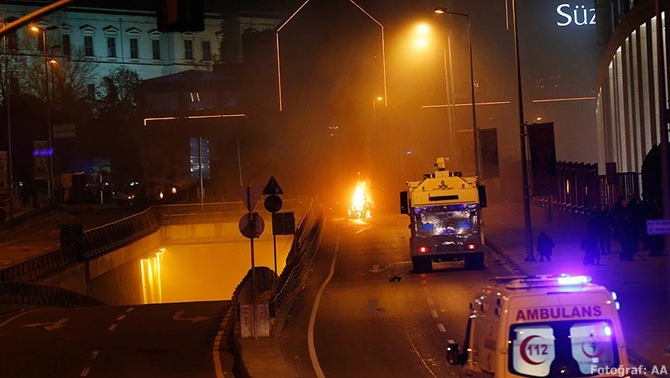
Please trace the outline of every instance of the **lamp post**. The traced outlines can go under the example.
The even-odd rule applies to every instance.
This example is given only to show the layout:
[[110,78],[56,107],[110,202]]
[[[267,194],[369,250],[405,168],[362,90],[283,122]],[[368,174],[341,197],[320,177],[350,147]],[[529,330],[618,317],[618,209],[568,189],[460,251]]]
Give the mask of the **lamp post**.
[[517,15],[516,8],[516,1],[512,0],[513,30],[515,53],[515,61],[517,77],[519,112],[520,142],[521,152],[522,178],[524,218],[526,243],[526,256],[525,261],[535,261],[533,250],[533,242],[530,203],[529,185],[526,148],[526,125],[524,119],[522,88],[519,47],[518,36]]
[[470,71],[471,90],[472,108],[473,131],[474,137],[475,170],[477,182],[481,179],[481,161],[479,143],[479,130],[476,119],[476,111],[475,90],[474,73],[473,54],[472,45],[471,22],[470,16],[469,14],[450,11],[446,8],[442,7],[435,7],[434,12],[438,14],[447,14],[464,17],[467,19],[468,47],[469,51]]
[[[447,109],[447,134],[446,153],[445,157],[449,160],[458,161],[454,158],[458,155],[458,146],[454,141],[454,127],[455,123],[453,94],[454,92],[452,76],[453,72],[451,54],[451,39],[449,35],[446,42],[446,46],[442,45],[442,52],[444,76],[445,92],[446,99],[444,107]],[[415,47],[422,49],[429,45],[428,35],[431,28],[427,24],[423,23],[416,26],[416,38],[414,42]]]
[[30,29],[35,32],[41,32],[43,48],[43,54],[45,74],[45,78],[46,100],[47,104],[46,108],[47,114],[48,142],[49,170],[47,184],[48,196],[49,200],[53,203],[53,181],[54,177],[53,172],[53,148],[52,131],[51,108],[51,104],[49,86],[49,61],[47,57],[47,48],[46,31],[55,29],[56,27],[52,26],[45,29],[37,26],[32,26]]
[[377,102],[384,100],[384,98],[380,96],[377,96],[373,101],[373,126],[376,126],[377,117],[376,114]]
[[[10,77],[9,62],[7,50],[7,39],[6,35],[3,35],[3,54],[4,68],[5,70],[4,75],[5,95],[4,93],[6,112],[8,147],[8,159],[7,161],[9,177],[9,216],[13,217],[14,213],[13,204],[14,193],[13,176],[13,167],[12,144],[11,126],[10,107]],[[2,21],[3,28],[7,25],[4,19]]]
[[[654,6],[656,21],[656,53],[658,72],[658,98],[660,126],[660,136],[661,180],[661,195],[663,214],[663,219],[670,219],[670,176],[668,171],[670,167],[668,163],[668,123],[667,96],[665,84],[666,82],[665,56],[662,52],[664,51],[664,35],[665,29],[663,24],[665,20],[662,16],[663,10],[659,0],[654,0]],[[664,252],[666,256],[666,275],[670,270],[670,234],[664,234]],[[668,300],[670,303],[670,274],[666,280]],[[666,352],[670,352],[670,342],[666,347]]]

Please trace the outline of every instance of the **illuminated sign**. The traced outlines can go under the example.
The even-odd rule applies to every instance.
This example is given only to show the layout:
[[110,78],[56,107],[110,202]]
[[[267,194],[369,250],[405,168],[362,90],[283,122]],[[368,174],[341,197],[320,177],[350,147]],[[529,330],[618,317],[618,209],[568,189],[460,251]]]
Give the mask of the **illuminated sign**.
[[575,26],[596,25],[596,15],[595,8],[587,9],[585,5],[576,5],[572,8],[570,4],[564,4],[557,5],[556,12],[561,17],[561,21],[557,21],[556,24],[561,27],[566,27],[574,24]]

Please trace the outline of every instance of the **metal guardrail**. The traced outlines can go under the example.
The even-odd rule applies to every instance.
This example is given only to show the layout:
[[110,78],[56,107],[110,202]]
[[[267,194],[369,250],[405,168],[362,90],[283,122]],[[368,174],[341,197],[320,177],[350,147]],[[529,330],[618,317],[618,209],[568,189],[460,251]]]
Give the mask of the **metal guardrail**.
[[[242,201],[232,202],[180,205],[165,205],[152,207],[142,212],[103,226],[86,231],[80,237],[74,237],[71,244],[62,246],[58,249],[0,270],[0,282],[17,281],[27,282],[41,278],[76,262],[89,261],[140,239],[156,231],[162,226],[173,224],[204,223],[220,220],[234,214],[242,214],[247,212],[246,207]],[[313,201],[297,199],[284,201],[284,208],[301,209],[309,209]]]
[[104,305],[104,303],[93,298],[68,290],[59,287],[40,285],[30,283],[8,282],[2,282],[0,285],[0,303],[41,305],[46,306],[69,307],[94,306]]
[[322,214],[312,214],[313,222],[310,221],[306,222],[301,234],[294,246],[295,254],[287,259],[287,265],[280,276],[277,283],[274,295],[269,304],[271,317],[276,317],[285,304],[291,294],[300,283],[303,277],[303,270],[314,254],[317,249],[312,246],[316,241],[321,230],[323,219]]
[[156,216],[154,208],[152,207],[140,213],[109,224],[92,229],[84,232],[80,246],[78,241],[74,241],[74,247],[80,251],[82,261],[88,261],[140,239],[147,235],[157,231],[161,225]]
[[[255,272],[256,284],[256,296],[268,290],[273,290],[274,292],[269,302],[270,316],[275,318],[303,277],[303,269],[316,250],[312,247],[318,236],[323,219],[322,214],[317,214],[317,209],[310,207],[297,225],[293,245],[287,257],[287,264],[278,279],[272,270],[262,267],[257,267]],[[239,305],[242,299],[248,302],[254,299],[245,296],[252,295],[251,284],[251,268],[232,294],[232,301],[239,319]]]

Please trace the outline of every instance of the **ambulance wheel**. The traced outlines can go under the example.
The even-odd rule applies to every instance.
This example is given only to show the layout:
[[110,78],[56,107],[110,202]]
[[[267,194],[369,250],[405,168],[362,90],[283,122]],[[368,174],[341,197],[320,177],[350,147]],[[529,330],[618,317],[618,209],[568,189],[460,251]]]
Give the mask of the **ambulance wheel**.
[[485,268],[484,258],[484,254],[482,253],[478,253],[472,255],[465,258],[465,269],[468,270],[480,270]]
[[412,259],[413,271],[414,273],[418,273],[431,272],[432,270],[432,260],[428,258],[424,258],[414,257]]

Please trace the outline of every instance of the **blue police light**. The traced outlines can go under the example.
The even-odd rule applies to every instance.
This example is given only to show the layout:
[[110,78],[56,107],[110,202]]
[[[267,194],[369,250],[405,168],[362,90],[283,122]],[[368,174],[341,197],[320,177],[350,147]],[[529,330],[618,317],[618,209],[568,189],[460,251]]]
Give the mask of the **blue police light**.
[[613,300],[616,301],[618,300],[618,296],[616,292],[615,291],[611,291],[611,295]]
[[587,276],[573,276],[563,275],[557,279],[557,284],[560,285],[576,285],[590,283],[591,281],[591,277]]
[[41,156],[52,156],[53,154],[53,148],[41,148],[33,150],[32,154],[34,157]]

